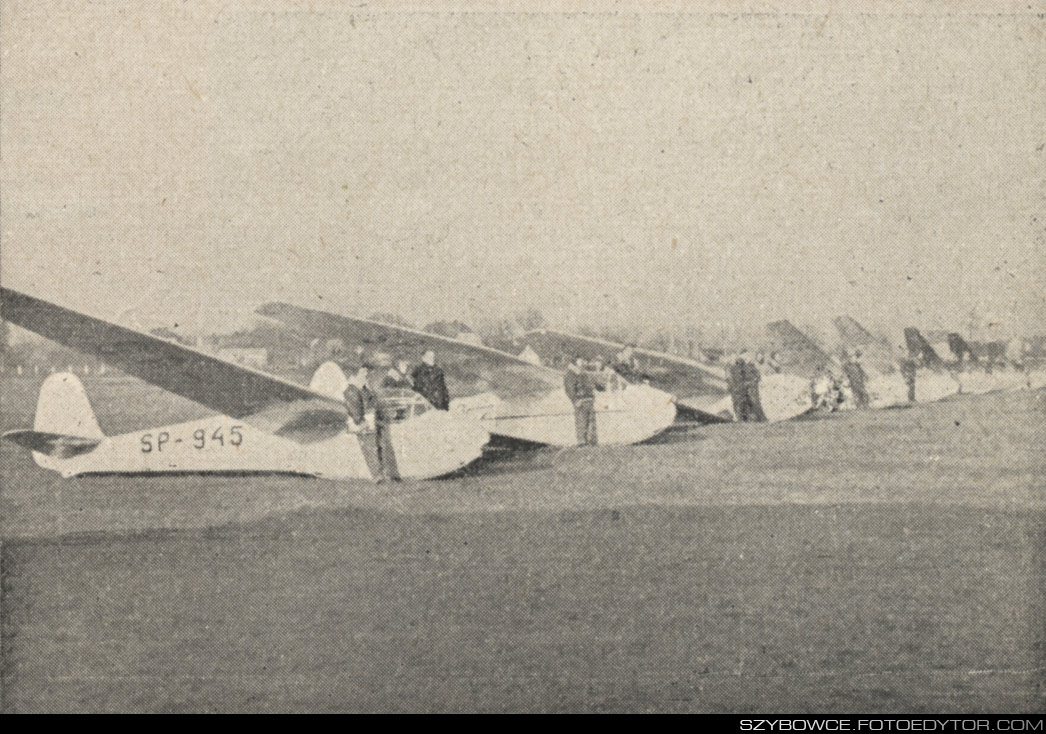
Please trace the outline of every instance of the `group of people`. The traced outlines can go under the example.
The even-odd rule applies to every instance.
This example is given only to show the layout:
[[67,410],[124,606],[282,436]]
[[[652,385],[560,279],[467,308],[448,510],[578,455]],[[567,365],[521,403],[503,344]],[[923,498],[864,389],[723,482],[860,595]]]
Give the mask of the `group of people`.
[[[364,363],[354,373],[344,392],[349,432],[360,436],[372,434],[375,440],[359,442],[377,482],[399,479],[389,429],[393,418],[369,386],[370,367]],[[582,356],[576,356],[564,373],[564,389],[574,409],[577,445],[597,446],[598,438],[595,404],[596,392],[606,389],[608,376],[618,375],[628,381],[641,379],[632,347],[625,347],[616,356],[607,370],[601,360],[590,366]],[[751,355],[747,350],[739,353],[728,366],[727,377],[735,417],[738,422],[763,422],[767,421],[760,396],[760,382],[763,376],[782,371],[777,353]],[[406,360],[400,359],[387,371],[380,388],[388,390],[414,390],[438,410],[449,410],[450,400],[444,372],[436,363],[434,351],[424,353],[420,364],[411,372]],[[869,408],[868,378],[861,361],[861,350],[842,353],[842,378],[849,387],[856,409]],[[843,381],[826,370],[813,384],[816,407],[834,411],[843,401]],[[898,367],[908,389],[908,402],[915,402],[915,380],[918,364],[902,345],[898,359]]]
[[429,350],[423,355],[421,363],[412,371],[408,373],[409,363],[401,358],[387,373],[381,384],[382,389],[405,389],[412,390],[422,396],[438,410],[449,410],[450,398],[446,383],[444,371],[436,364],[434,351]]
[[[835,411],[846,401],[844,389],[848,387],[855,410],[870,408],[871,396],[868,390],[868,375],[863,366],[861,349],[855,349],[851,351],[843,350],[840,361],[842,371],[838,376],[827,366],[814,381],[813,388],[815,409]],[[916,377],[921,359],[913,358],[906,347],[902,345],[898,347],[896,364],[907,389],[907,399],[910,404],[916,401]]]
[[[360,445],[376,482],[399,479],[390,433],[391,417],[369,385],[371,367],[365,363],[353,373],[344,392],[348,432],[361,437]],[[595,403],[595,391],[606,389],[608,381],[616,375],[629,379],[636,376],[636,364],[630,350],[625,348],[608,371],[600,359],[590,366],[580,355],[572,361],[564,376],[564,389],[574,408],[577,445],[593,446],[598,444]],[[434,352],[427,351],[420,364],[411,372],[406,360],[398,360],[381,381],[381,388],[387,390],[410,389],[422,396],[438,410],[448,410],[450,402],[444,371],[436,365]],[[375,440],[361,440],[372,435]]]
[[[775,352],[766,357],[761,352],[752,357],[748,351],[742,351],[728,367],[728,386],[737,422],[763,422],[767,420],[759,395],[759,385],[762,375],[781,372],[779,354]],[[600,379],[605,373],[602,362],[597,360],[593,370],[582,357],[577,355],[569,365],[564,376],[564,388],[574,408],[577,445],[596,445],[598,441],[595,408],[595,392],[604,388],[604,381]],[[611,364],[611,371],[630,382],[644,379],[639,371],[632,346],[626,346],[615,357]]]
[[[349,380],[343,394],[347,415],[347,428],[350,434],[360,436],[360,446],[374,479],[378,483],[388,480],[398,481],[400,477],[397,469],[390,427],[393,422],[393,415],[369,386],[370,366],[365,363],[358,367]],[[398,360],[382,380],[381,388],[386,390],[405,389],[412,390],[423,397],[438,410],[449,410],[450,398],[443,369],[436,365],[434,352],[430,350],[423,355],[421,363],[412,371],[408,373],[409,365],[405,360]]]

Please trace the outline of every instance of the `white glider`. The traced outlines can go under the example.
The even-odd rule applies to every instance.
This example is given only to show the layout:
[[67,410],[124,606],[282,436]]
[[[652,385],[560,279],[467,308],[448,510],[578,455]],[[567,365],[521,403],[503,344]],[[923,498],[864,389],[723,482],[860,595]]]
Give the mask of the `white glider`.
[[[560,446],[576,446],[574,410],[564,390],[562,373],[499,350],[399,326],[308,309],[284,303],[267,303],[256,312],[280,323],[309,338],[336,339],[364,360],[373,360],[377,354],[415,361],[426,351],[434,350],[446,375],[452,396],[450,413],[477,418],[491,434],[538,443]],[[596,391],[595,404],[598,441],[601,445],[633,444],[655,436],[673,423],[676,411],[671,395],[649,386],[611,380],[604,390]]]
[[[213,417],[113,436],[103,434],[79,378],[65,372],[49,376],[42,386],[33,428],[6,432],[2,437],[32,451],[37,464],[68,477],[88,473],[236,472],[289,472],[333,479],[374,477],[360,441],[374,441],[373,434],[348,434],[345,409],[339,397],[316,387],[304,387],[172,342],[97,319],[9,289],[0,289],[4,319],[66,346],[100,357],[113,367],[220,412]],[[409,393],[383,396],[391,419],[390,432],[398,474],[404,478],[427,478],[451,473],[478,458],[490,435],[473,416],[436,410],[419,396]],[[316,375],[328,375],[335,365],[325,365]]]

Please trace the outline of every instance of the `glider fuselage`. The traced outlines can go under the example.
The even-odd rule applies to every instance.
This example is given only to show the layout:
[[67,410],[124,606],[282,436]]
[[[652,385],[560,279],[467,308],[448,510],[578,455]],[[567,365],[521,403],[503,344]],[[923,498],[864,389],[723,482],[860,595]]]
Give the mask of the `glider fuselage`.
[[[350,434],[346,429],[314,442],[304,443],[251,427],[246,421],[225,416],[213,416],[186,422],[141,430],[102,438],[94,449],[65,458],[33,451],[36,464],[67,476],[96,473],[157,473],[182,472],[257,473],[270,472],[293,473],[331,479],[373,479],[360,441],[375,441],[374,433]],[[431,409],[425,414],[389,425],[398,473],[404,478],[427,478],[451,473],[478,458],[489,437],[476,422]]]

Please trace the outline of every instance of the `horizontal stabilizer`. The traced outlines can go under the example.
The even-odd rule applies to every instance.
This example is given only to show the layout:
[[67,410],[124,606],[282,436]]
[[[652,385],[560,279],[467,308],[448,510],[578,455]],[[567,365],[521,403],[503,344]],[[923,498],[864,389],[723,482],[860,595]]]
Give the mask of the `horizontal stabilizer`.
[[26,449],[59,459],[66,459],[92,452],[104,439],[89,438],[24,429],[5,432],[1,437]]

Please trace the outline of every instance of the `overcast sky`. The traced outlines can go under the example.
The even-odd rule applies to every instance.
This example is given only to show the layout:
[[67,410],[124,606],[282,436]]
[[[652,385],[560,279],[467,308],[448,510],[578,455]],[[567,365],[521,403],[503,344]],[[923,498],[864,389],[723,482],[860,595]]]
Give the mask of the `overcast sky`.
[[1046,305],[1046,19],[1032,15],[998,16],[491,14],[253,12],[166,3],[145,11],[139,3],[60,11],[43,3],[3,3],[0,118],[3,284],[137,327],[177,323],[216,329],[272,298],[357,314],[394,310],[417,322],[456,317],[469,321],[537,306],[553,324],[648,324],[752,327],[777,318],[816,324],[844,311],[871,325],[965,328],[972,310],[1023,333],[1041,332]]

